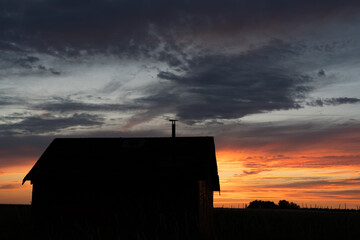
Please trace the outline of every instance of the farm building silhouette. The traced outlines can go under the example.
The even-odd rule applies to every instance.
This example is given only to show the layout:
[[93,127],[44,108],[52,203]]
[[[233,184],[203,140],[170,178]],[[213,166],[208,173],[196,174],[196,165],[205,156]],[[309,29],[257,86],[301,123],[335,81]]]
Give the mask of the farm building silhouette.
[[106,230],[108,234],[115,234],[121,224],[121,235],[127,234],[127,239],[135,238],[134,233],[150,236],[146,239],[156,238],[165,239],[176,233],[178,239],[190,239],[195,233],[199,233],[203,236],[211,236],[212,226],[213,192],[220,190],[215,151],[214,137],[175,137],[171,138],[56,138],[48,147],[24,179],[23,183],[29,179],[33,185],[32,200],[32,209],[35,222],[39,229],[58,229],[50,231],[59,231],[60,227],[56,228],[60,223],[62,229],[81,222],[86,222],[86,226],[95,225],[97,229],[104,227],[114,226],[113,230]]

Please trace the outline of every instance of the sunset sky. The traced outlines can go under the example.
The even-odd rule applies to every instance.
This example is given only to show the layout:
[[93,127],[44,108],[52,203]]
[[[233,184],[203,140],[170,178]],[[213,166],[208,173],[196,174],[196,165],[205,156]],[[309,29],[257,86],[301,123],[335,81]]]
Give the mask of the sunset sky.
[[275,201],[285,199],[303,205],[360,208],[360,2],[356,0],[291,0],[218,0],[177,1],[163,0],[142,1],[80,0],[0,0],[0,203],[31,203],[31,186],[29,182],[21,186],[22,179],[55,137],[167,137],[171,135],[170,117],[178,119],[176,136],[215,136],[221,188],[221,195],[215,193],[215,206],[230,206],[237,207],[256,199]]

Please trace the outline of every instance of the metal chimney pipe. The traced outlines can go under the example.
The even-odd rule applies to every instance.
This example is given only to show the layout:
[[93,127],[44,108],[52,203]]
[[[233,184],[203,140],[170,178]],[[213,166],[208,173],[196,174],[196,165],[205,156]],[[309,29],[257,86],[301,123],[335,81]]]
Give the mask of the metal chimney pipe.
[[176,132],[176,123],[175,125],[176,121],[177,121],[179,120],[172,119],[168,120],[172,122],[172,138],[175,138]]

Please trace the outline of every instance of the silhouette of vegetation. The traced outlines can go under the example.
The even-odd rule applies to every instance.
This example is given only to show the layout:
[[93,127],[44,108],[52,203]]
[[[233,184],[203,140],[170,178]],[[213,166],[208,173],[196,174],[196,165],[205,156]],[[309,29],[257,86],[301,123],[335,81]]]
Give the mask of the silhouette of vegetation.
[[247,208],[254,209],[300,209],[300,207],[298,204],[284,200],[280,200],[278,204],[278,205],[271,201],[253,200],[255,201],[250,202]]
[[278,204],[279,208],[282,209],[300,209],[300,206],[297,204],[293,202],[289,202],[285,200],[280,200]]
[[274,203],[275,202],[269,201],[256,200],[251,202],[250,202],[247,208],[253,208],[270,209],[276,209],[280,207]]

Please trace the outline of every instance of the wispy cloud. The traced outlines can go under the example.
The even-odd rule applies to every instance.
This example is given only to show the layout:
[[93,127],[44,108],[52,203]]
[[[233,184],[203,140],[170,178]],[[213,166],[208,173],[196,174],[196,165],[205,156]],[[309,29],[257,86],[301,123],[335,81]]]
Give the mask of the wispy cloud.
[[92,115],[84,113],[77,114],[76,113],[69,116],[61,116],[59,117],[48,114],[45,114],[37,116],[30,116],[25,118],[19,122],[0,125],[0,132],[5,135],[9,134],[36,134],[56,132],[63,129],[71,127],[86,126],[98,126],[103,124],[103,118],[97,115]]
[[322,107],[328,105],[334,106],[344,104],[353,104],[360,103],[360,99],[358,98],[352,98],[345,97],[341,98],[336,98],[322,99],[318,99],[305,103],[309,106],[318,106]]
[[[259,185],[253,187],[262,188],[288,188],[292,189],[294,188],[299,189],[320,188],[329,188],[334,189],[332,188],[340,187],[342,188],[352,186],[359,187],[360,185],[360,178],[352,178],[350,179],[345,179],[327,180],[307,181],[305,180],[280,184]],[[285,181],[287,178],[282,179]]]
[[281,168],[285,167],[290,168],[318,168],[329,167],[352,166],[360,166],[360,155],[348,155],[326,156],[316,156],[316,153],[308,152],[304,153],[305,156],[289,156],[281,158],[270,156],[265,155],[263,156],[256,156],[249,158],[241,160],[239,158],[239,161],[243,162],[244,166],[250,168],[258,167],[265,168]]
[[3,190],[14,190],[19,188],[20,184],[1,184],[0,187],[0,191]]
[[69,112],[72,113],[80,111],[85,112],[100,112],[123,111],[128,111],[142,109],[142,105],[135,103],[123,104],[101,103],[91,103],[79,101],[72,100],[68,98],[57,97],[45,103],[41,103],[32,105],[31,108],[39,110],[44,110],[52,112],[56,112],[65,113]]
[[313,194],[316,196],[324,198],[322,199],[333,200],[340,199],[356,201],[360,198],[360,190],[320,190],[316,191],[306,191],[305,194]]

